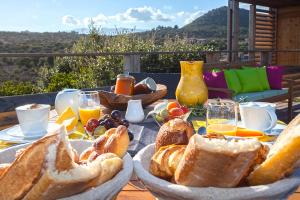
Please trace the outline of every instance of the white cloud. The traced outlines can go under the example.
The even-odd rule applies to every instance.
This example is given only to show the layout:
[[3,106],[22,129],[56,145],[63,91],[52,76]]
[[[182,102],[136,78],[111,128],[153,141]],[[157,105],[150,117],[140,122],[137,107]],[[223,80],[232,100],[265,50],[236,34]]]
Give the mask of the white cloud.
[[130,24],[137,23],[141,24],[145,23],[162,25],[162,24],[166,25],[170,25],[172,26],[176,24],[180,26],[191,22],[197,18],[205,13],[205,11],[199,10],[191,12],[182,11],[176,12],[166,12],[166,7],[163,11],[157,8],[154,8],[150,6],[142,6],[144,7],[129,8],[123,12],[120,12],[113,15],[105,15],[101,13],[95,16],[86,17],[82,19],[77,19],[76,17],[69,15],[64,16],[62,19],[62,23],[69,26],[77,26],[82,25],[86,27],[93,22],[97,26],[101,26],[106,25],[110,26],[115,25],[119,25],[126,26]]
[[144,7],[134,8],[130,8],[126,10],[126,11],[122,13],[118,13],[114,15],[106,16],[102,14],[98,14],[97,16],[93,17],[85,17],[82,21],[82,25],[83,23],[86,27],[87,26],[93,21],[94,24],[99,26],[104,25],[110,22],[120,22],[124,23],[143,22],[166,22],[170,21],[174,19],[174,16],[168,14],[163,12],[159,9],[154,8],[145,6]]
[[74,17],[75,16],[68,15],[66,15],[62,17],[62,22],[64,25],[71,26],[77,26],[81,25],[80,20]]
[[190,23],[199,17],[206,13],[206,11],[200,10],[197,11],[192,13],[186,13],[185,16],[186,14],[186,19],[184,20],[184,24],[186,24]]
[[[120,13],[115,16],[116,20],[135,21],[147,22],[152,21],[171,21],[173,18],[174,17],[170,15],[162,12],[160,9],[153,8],[148,6],[144,6],[144,7],[135,8],[131,8],[127,9],[124,13]],[[114,18],[114,16],[110,16],[113,18]]]

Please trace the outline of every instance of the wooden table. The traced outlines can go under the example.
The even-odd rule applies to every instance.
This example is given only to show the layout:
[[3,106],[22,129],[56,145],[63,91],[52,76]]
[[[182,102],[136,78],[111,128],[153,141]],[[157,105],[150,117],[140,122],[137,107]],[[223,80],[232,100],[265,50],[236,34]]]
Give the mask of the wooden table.
[[[117,196],[117,200],[141,200],[139,199],[148,200],[155,200],[155,198],[143,185],[136,177],[132,177],[132,178],[129,183],[125,186]],[[15,125],[17,122],[16,118],[16,114],[13,110],[12,112],[2,113],[0,113],[0,130],[2,130],[11,126]],[[295,193],[288,198],[288,200],[300,200],[300,187]],[[11,122],[8,124],[4,122],[6,122]],[[53,115],[53,112],[51,117],[53,117],[54,113]]]

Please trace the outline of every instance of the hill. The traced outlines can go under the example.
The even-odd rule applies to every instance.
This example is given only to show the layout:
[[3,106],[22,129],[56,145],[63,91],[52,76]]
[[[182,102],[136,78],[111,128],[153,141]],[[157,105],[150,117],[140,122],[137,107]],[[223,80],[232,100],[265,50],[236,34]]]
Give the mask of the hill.
[[62,52],[66,48],[70,48],[82,35],[75,32],[47,32],[41,33],[25,31],[19,32],[12,32],[0,31],[0,53],[33,53],[40,52],[38,53],[53,52]]
[[[189,37],[206,38],[226,38],[227,34],[227,7],[225,6],[215,9],[214,9],[201,16],[189,24],[188,24],[181,28],[182,31],[188,34]],[[249,11],[245,9],[240,9],[240,33],[242,38],[245,38],[247,36],[249,21]]]
[[[172,37],[176,35],[183,36],[187,36],[188,38],[201,39],[226,39],[227,35],[227,8],[228,7],[225,6],[212,10],[201,16],[190,23],[186,25],[179,29],[178,26],[170,27],[164,27],[160,26],[150,31],[143,32],[139,34],[144,37],[148,37],[154,34],[158,39],[163,38],[167,36]],[[240,9],[240,38],[245,39],[248,33],[249,15],[249,11],[245,9]]]

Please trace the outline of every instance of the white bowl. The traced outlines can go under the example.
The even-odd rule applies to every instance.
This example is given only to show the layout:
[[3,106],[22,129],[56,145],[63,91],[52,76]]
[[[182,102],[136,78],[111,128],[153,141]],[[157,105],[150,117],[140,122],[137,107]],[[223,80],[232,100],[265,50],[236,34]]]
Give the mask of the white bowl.
[[[99,186],[88,190],[79,194],[78,194],[62,199],[67,200],[95,200],[93,199],[102,200],[107,200],[114,199],[115,197],[121,190],[129,181],[131,177],[133,171],[133,167],[132,160],[131,156],[127,153],[123,159],[123,169],[110,180]],[[12,162],[15,158],[15,154],[17,150],[25,147],[30,144],[23,144],[25,145],[20,145],[8,148],[0,152],[0,163],[8,163]],[[80,153],[88,147],[93,144],[89,141],[75,140],[71,140],[72,146]]]
[[136,174],[146,186],[154,196],[155,196],[159,199],[170,200],[216,200],[252,200],[257,199],[264,200],[268,199],[272,200],[277,199],[285,199],[291,194],[299,187],[300,183],[300,169],[296,170],[292,175],[285,179],[276,182],[272,184],[257,186],[248,187],[232,188],[221,188],[209,187],[205,188],[195,187],[189,187],[172,183],[156,177],[149,173],[149,167],[152,155],[154,154],[154,144],[150,144],[144,148],[133,158],[134,168]]

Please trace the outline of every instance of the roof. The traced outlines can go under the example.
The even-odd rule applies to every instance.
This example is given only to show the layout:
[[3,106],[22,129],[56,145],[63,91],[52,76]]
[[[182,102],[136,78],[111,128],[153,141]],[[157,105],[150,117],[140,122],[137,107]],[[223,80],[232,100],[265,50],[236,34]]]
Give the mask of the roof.
[[245,3],[254,4],[264,6],[275,8],[277,8],[289,6],[293,6],[300,5],[300,0],[237,0],[237,1]]

